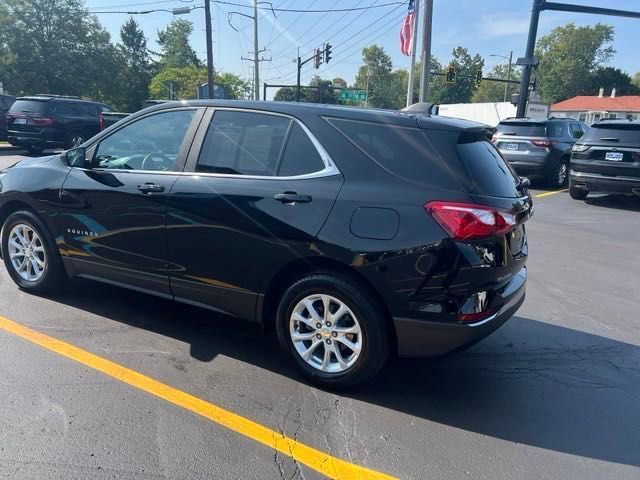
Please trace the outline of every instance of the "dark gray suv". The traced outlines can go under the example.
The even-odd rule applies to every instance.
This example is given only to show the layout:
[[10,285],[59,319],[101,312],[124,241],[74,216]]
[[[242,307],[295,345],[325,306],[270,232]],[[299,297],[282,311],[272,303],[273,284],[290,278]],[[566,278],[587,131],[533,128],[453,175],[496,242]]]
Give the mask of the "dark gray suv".
[[567,184],[572,145],[585,134],[588,128],[587,124],[568,118],[552,118],[546,119],[511,118],[501,121],[498,125],[492,141],[518,174],[533,177],[543,177],[548,185],[553,188],[560,188]]

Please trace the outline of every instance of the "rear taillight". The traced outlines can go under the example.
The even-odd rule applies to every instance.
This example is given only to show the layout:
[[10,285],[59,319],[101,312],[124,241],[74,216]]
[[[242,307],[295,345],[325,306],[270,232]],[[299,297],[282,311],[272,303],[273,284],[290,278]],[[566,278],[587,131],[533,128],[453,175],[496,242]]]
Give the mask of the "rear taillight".
[[32,124],[39,126],[45,126],[53,124],[54,120],[52,118],[48,117],[33,117],[30,119]]
[[100,113],[99,118],[99,127],[100,131],[104,130],[105,129],[105,125],[104,118],[102,113]]
[[439,201],[433,201],[423,205],[426,210],[455,241],[473,240],[505,234],[516,225],[516,219],[513,213],[486,206],[473,204]]
[[531,143],[536,146],[541,147],[549,148],[553,146],[555,142],[551,140],[547,139],[533,139],[535,140],[530,140]]
[[493,134],[495,135],[492,135],[491,142],[495,144],[496,143],[498,139],[497,135]]

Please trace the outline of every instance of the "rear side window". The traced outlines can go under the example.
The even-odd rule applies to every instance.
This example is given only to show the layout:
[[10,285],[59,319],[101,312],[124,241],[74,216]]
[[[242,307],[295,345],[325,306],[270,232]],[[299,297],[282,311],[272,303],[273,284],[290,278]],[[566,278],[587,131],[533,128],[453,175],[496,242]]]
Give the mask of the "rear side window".
[[467,172],[470,183],[469,188],[472,193],[498,197],[518,197],[517,187],[519,183],[519,178],[490,141],[471,141],[458,144],[458,149],[461,160]]
[[317,150],[311,141],[309,137],[297,123],[294,123],[288,138],[278,173],[279,176],[295,176],[318,172],[324,169],[325,165]]
[[49,105],[47,101],[31,100],[18,100],[10,107],[9,113],[22,114],[20,113],[47,114]]
[[608,142],[640,146],[640,123],[614,123],[608,124],[605,123],[601,124],[594,124],[588,129],[583,138],[584,142]]
[[276,175],[278,164],[291,121],[286,118],[265,114],[245,112],[217,111],[214,116],[203,145],[196,169],[199,172],[265,176],[272,176]]
[[523,136],[547,136],[547,126],[543,123],[521,122],[507,122],[501,123],[497,126],[497,133],[504,135]]
[[372,160],[389,173],[409,181],[430,184],[447,190],[460,190],[460,184],[456,179],[456,171],[460,169],[454,163],[448,162],[435,145],[431,143],[421,128],[399,127],[376,123],[331,118],[326,120]]

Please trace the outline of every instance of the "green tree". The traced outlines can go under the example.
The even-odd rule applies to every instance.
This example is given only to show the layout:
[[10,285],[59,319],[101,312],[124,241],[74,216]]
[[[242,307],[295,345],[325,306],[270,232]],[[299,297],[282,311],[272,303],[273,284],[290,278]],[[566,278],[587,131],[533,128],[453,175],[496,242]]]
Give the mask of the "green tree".
[[592,73],[590,80],[590,87],[578,93],[585,95],[594,95],[598,94],[600,88],[604,88],[605,92],[611,92],[614,87],[617,95],[637,95],[640,91],[640,87],[635,85],[632,78],[626,73],[618,68],[610,67],[599,67]]
[[[322,79],[318,76],[313,76],[308,85],[321,88],[307,88],[304,86],[301,87],[301,95],[300,102],[313,103],[334,104],[338,103],[338,95],[337,88],[343,88],[335,85],[332,80],[326,80]],[[296,88],[292,87],[283,87],[278,90],[274,97],[274,101],[296,101]]]
[[158,30],[158,43],[162,50],[160,62],[164,68],[180,68],[192,66],[197,67],[201,66],[201,63],[190,44],[189,38],[193,31],[193,23],[184,19],[174,19],[164,30]]
[[251,90],[251,85],[239,76],[232,73],[220,73],[215,76],[214,82],[225,88],[227,98],[234,99],[245,99],[249,97]]
[[578,27],[572,23],[563,26],[557,27],[537,42],[536,55],[539,60],[538,73],[539,89],[544,101],[554,103],[568,98],[591,89],[593,77],[596,70],[612,58],[615,52],[614,48],[609,45],[614,39],[614,31],[613,27],[599,23],[593,26]]
[[[474,93],[472,100],[474,102],[503,102],[505,94],[505,84],[507,94],[506,101],[509,102],[512,94],[519,92],[519,84],[508,84],[484,80],[477,88]],[[508,65],[499,64],[493,67],[485,76],[491,78],[502,79],[506,80],[508,75]],[[511,75],[511,80],[520,81],[521,75],[519,69],[512,68]]]
[[117,51],[110,41],[109,35],[93,15],[89,15],[81,0],[5,0],[2,5],[0,44],[0,64],[6,88],[16,94],[45,93],[72,94],[91,97],[100,100],[108,100],[118,89],[118,84],[112,80],[117,76]]
[[148,89],[151,78],[151,61],[147,45],[147,40],[139,24],[132,17],[128,21],[123,24],[120,30],[121,41],[118,47],[122,62],[120,71],[123,84],[127,86],[123,91],[122,108],[126,111],[135,111],[141,108],[144,102],[148,97]]
[[[149,87],[150,98],[155,99],[167,99],[171,90],[171,83],[173,86],[174,99],[188,100],[197,98],[197,91],[199,86],[207,82],[207,69],[204,67],[188,66],[180,68],[166,68],[162,70],[152,78]],[[228,98],[233,99],[239,99],[246,98],[250,89],[249,83],[234,74],[221,72],[215,75],[214,82],[224,87]]]
[[640,72],[637,72],[634,76],[632,80],[633,85],[637,86],[636,87],[640,88]]
[[407,72],[404,70],[393,71],[393,65],[390,56],[385,52],[383,47],[374,44],[362,50],[362,58],[363,64],[360,68],[356,76],[355,87],[361,89],[368,90],[368,106],[379,108],[397,109],[401,108],[405,105],[406,85]]
[[432,76],[432,84],[430,89],[429,102],[439,104],[462,103],[467,103],[471,102],[477,86],[475,80],[477,70],[482,69],[484,65],[484,61],[481,56],[477,54],[472,56],[466,48],[459,46],[452,51],[452,58],[449,64],[445,67],[434,57],[431,61],[431,71],[436,72],[445,73],[449,67],[454,67],[457,75],[456,83],[452,84],[447,84],[443,75]]

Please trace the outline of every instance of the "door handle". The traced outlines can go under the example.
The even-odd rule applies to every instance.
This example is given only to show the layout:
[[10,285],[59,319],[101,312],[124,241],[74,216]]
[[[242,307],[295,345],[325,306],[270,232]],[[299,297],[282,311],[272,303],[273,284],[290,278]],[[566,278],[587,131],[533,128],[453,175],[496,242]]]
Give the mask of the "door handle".
[[137,189],[143,193],[147,194],[152,193],[160,193],[165,191],[165,187],[161,185],[159,185],[152,183],[144,183],[146,184],[139,185],[138,184]]
[[312,201],[312,197],[309,195],[302,195],[295,192],[285,192],[274,195],[274,199],[279,201],[285,204],[304,203],[309,203]]

